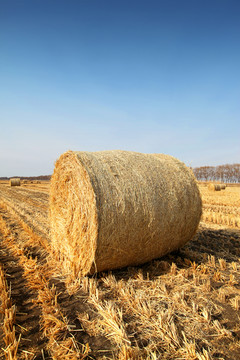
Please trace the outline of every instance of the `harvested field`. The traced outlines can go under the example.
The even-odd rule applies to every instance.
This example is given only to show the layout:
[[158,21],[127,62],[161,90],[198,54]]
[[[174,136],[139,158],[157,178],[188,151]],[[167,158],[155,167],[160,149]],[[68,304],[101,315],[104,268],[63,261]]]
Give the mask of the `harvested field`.
[[203,214],[202,218],[205,222],[210,223],[226,225],[231,227],[240,228],[240,186],[228,186],[223,190],[217,192],[212,192],[205,183],[203,184],[200,183],[199,185],[202,196],[203,204]]
[[114,359],[119,360],[136,359],[185,359],[200,360],[217,359],[234,360],[240,358],[240,324],[239,320],[240,298],[240,186],[228,187],[223,191],[209,191],[207,184],[199,184],[203,200],[203,215],[199,230],[193,239],[178,251],[140,266],[125,268],[99,274],[76,281],[70,277],[66,278],[61,274],[59,265],[51,256],[49,241],[48,203],[49,199],[49,183],[26,183],[19,187],[10,187],[6,181],[0,184],[0,350],[0,359]]

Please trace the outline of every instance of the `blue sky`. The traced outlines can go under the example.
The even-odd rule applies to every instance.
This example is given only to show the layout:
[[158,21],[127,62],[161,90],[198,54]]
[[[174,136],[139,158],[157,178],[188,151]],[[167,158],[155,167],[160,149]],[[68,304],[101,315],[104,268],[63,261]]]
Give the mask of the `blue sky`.
[[228,0],[120,0],[0,0],[0,176],[52,174],[54,162],[64,151],[70,150],[94,151],[112,149],[120,149],[151,153],[155,152],[171,154],[191,166],[212,165],[240,162],[240,2]]

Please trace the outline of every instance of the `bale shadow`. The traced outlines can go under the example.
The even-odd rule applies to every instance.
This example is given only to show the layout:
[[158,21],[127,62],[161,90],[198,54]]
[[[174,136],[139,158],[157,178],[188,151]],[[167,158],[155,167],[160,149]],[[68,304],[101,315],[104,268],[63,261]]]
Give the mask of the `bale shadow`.
[[[193,239],[182,248],[167,255],[161,258],[153,260],[145,264],[138,266],[127,267],[110,271],[98,273],[89,277],[94,277],[97,281],[98,287],[104,291],[103,300],[110,300],[114,301],[116,295],[114,289],[106,291],[103,280],[106,276],[113,275],[117,281],[126,281],[142,277],[143,281],[151,281],[160,276],[170,273],[173,262],[180,269],[191,267],[191,263],[201,264],[209,262],[209,257],[222,258],[227,262],[239,261],[240,253],[240,232],[233,229],[224,229],[218,230],[202,227],[198,231]],[[77,293],[72,296],[68,294],[64,281],[58,281],[55,279],[54,283],[57,288],[59,294],[58,301],[69,321],[73,325],[77,331],[73,333],[77,342],[84,344],[89,344],[92,350],[89,359],[98,359],[100,356],[99,349],[103,350],[105,355],[111,357],[114,352],[114,347],[107,337],[98,335],[92,336],[83,328],[81,323],[78,318],[78,314],[88,314],[89,321],[93,321],[98,315],[93,305],[88,302],[88,295],[80,288]],[[231,318],[228,316],[230,305],[225,304],[223,316],[230,322]],[[136,338],[139,348],[143,346]],[[125,319],[126,323],[130,322],[130,319]],[[184,261],[188,258],[188,262]]]
[[228,228],[224,229],[213,229],[201,226],[194,238],[181,249],[180,248],[179,253],[184,255],[189,254],[195,262],[198,261],[204,262],[207,261],[206,256],[214,256],[217,258],[222,258],[227,262],[231,262],[238,261],[240,256],[240,231],[235,229]]
[[104,272],[93,275],[99,279],[111,273],[118,280],[124,279],[125,280],[136,277],[141,272],[144,279],[153,279],[157,277],[168,273],[170,270],[173,263],[180,269],[189,267],[186,262],[185,259],[192,263],[201,264],[207,263],[209,261],[209,257],[213,256],[217,259],[224,259],[227,263],[238,262],[240,257],[240,231],[235,229],[228,228],[224,229],[213,229],[203,226],[201,226],[192,240],[188,242],[185,246],[164,256],[141,265],[122,268],[113,270],[109,272]]

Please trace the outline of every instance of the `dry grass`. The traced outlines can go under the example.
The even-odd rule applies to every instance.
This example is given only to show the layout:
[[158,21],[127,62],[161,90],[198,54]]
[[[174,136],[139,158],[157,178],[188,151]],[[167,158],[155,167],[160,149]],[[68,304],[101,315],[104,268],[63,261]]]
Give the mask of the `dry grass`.
[[[57,300],[58,295],[55,287],[50,285],[50,279],[53,275],[54,271],[54,265],[49,261],[42,263],[35,258],[29,257],[25,255],[25,248],[31,246],[36,246],[36,237],[32,239],[28,239],[25,243],[19,243],[17,239],[6,221],[2,215],[0,215],[0,231],[5,237],[2,244],[8,247],[13,255],[17,257],[19,262],[23,269],[24,275],[27,280],[29,288],[37,292],[37,297],[36,302],[41,308],[41,326],[43,331],[43,335],[48,339],[48,343],[47,348],[50,352],[53,359],[83,359],[87,353],[85,349],[81,351],[71,335],[70,330],[70,326],[66,318],[59,307]],[[8,335],[8,343],[12,340],[15,335],[15,327],[14,329],[11,322],[9,326],[8,316],[6,325],[8,325],[7,330],[9,333],[12,328],[13,335]],[[17,347],[14,354],[13,359],[17,359]],[[8,348],[12,351],[13,345],[9,344]],[[3,205],[2,209],[7,209]],[[13,323],[14,319],[10,318]],[[12,359],[10,356],[8,359]]]
[[[1,244],[8,247],[20,263],[29,289],[35,294],[35,304],[41,309],[40,320],[41,330],[47,339],[43,349],[45,359],[64,359],[139,360],[170,359],[203,360],[235,360],[240,358],[240,323],[239,319],[240,301],[240,235],[238,222],[240,198],[240,187],[226,187],[225,191],[211,192],[206,186],[200,185],[203,202],[203,214],[201,226],[194,239],[183,247],[179,251],[141,266],[131,267],[98,274],[92,277],[84,277],[76,281],[61,276],[56,263],[49,257],[48,236],[42,236],[43,227],[47,235],[47,224],[43,225],[47,211],[47,188],[43,191],[37,189],[17,188],[10,195],[8,184],[0,185],[1,239]],[[22,347],[22,337],[18,349],[18,357],[23,359],[23,350],[34,351]],[[233,217],[234,221],[224,225],[220,216]],[[209,212],[216,218],[214,223],[207,217]],[[25,354],[25,359],[33,359],[35,355]],[[15,299],[15,307],[17,316],[19,303]],[[21,323],[21,327],[27,327],[27,323]],[[19,295],[24,293],[18,288]]]
[[17,341],[15,331],[15,325],[16,307],[12,304],[11,295],[11,291],[8,286],[2,265],[0,263],[0,302],[1,300],[0,307],[0,313],[3,317],[2,328],[3,328],[5,348],[3,349],[6,360],[17,360],[17,354],[20,338]]
[[218,192],[217,194],[209,190],[206,184],[200,184],[199,185],[202,196],[203,204],[203,214],[202,218],[205,222],[217,224],[235,228],[240,228],[240,194],[239,187],[226,187],[224,191]]

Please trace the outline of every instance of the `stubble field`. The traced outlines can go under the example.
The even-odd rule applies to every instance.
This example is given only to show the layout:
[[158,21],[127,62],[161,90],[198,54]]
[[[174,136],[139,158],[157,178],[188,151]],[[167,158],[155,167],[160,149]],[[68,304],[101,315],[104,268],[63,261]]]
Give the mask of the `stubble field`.
[[20,187],[10,187],[8,182],[0,182],[0,359],[116,359],[120,360],[135,359],[189,359],[193,360],[224,359],[234,360],[240,358],[240,204],[240,186],[229,187],[221,191],[209,191],[205,183],[199,185],[203,200],[203,216],[199,229],[193,240],[178,251],[138,267],[131,267],[82,278],[78,281],[70,277],[65,278],[58,264],[51,255],[48,215],[49,183],[44,181],[39,184],[24,184]]

